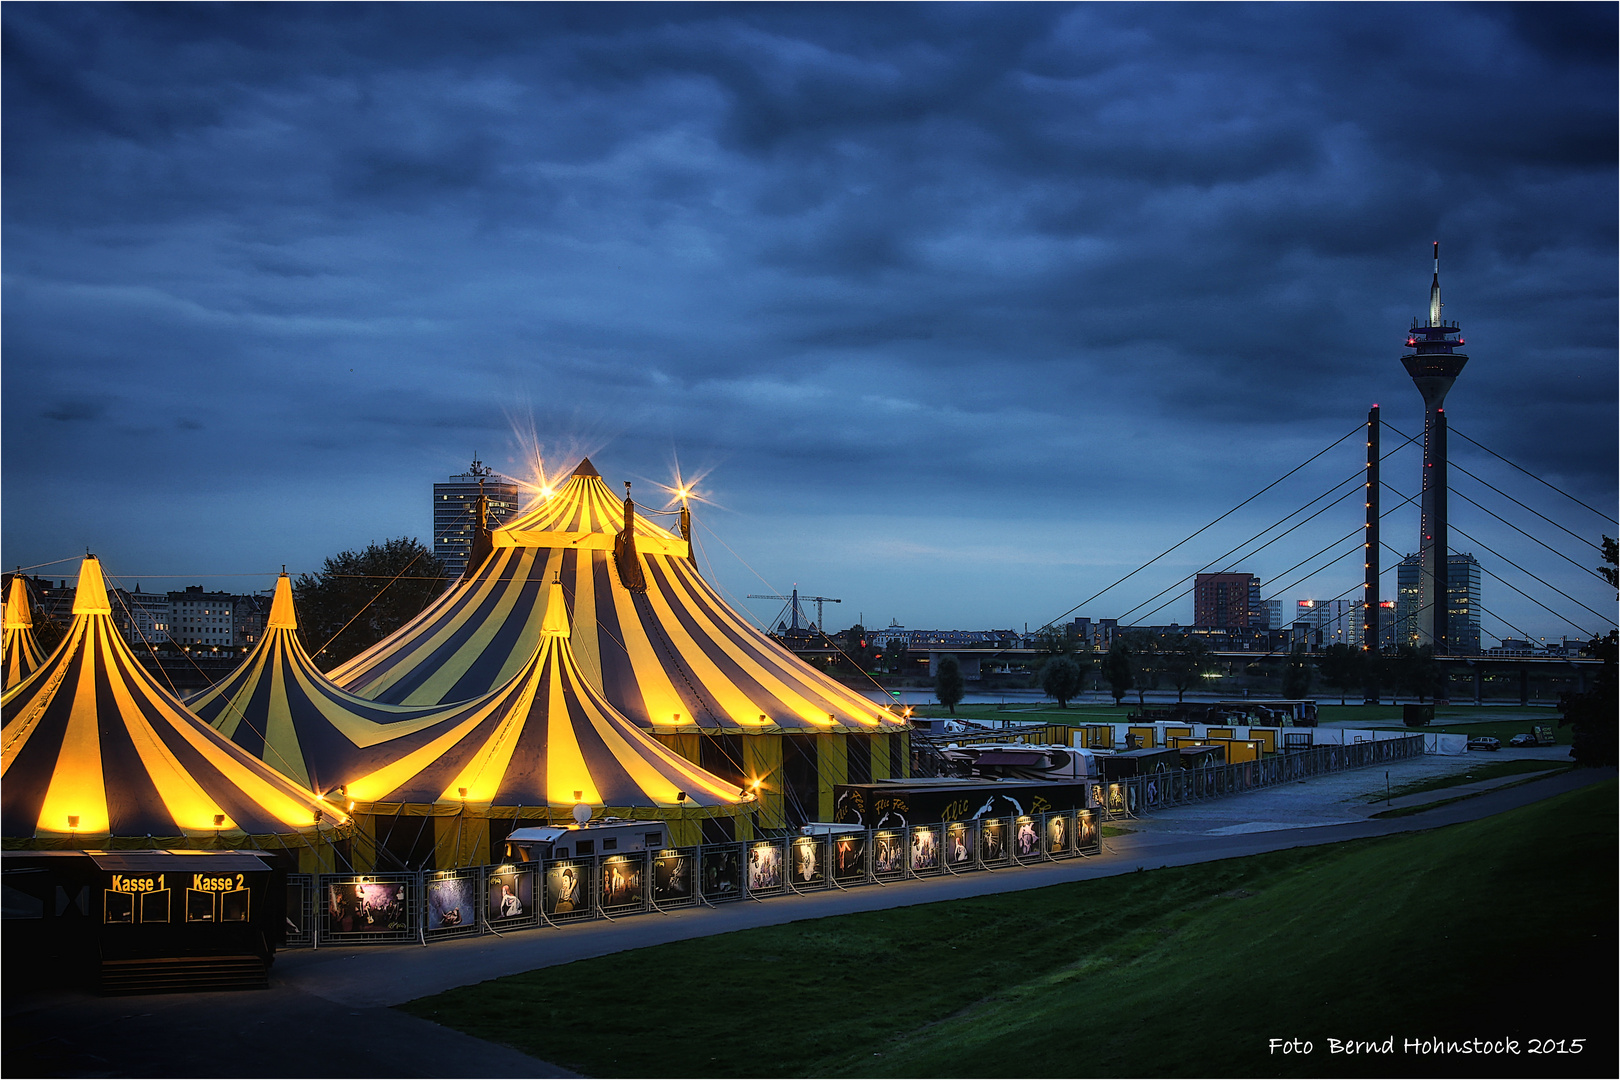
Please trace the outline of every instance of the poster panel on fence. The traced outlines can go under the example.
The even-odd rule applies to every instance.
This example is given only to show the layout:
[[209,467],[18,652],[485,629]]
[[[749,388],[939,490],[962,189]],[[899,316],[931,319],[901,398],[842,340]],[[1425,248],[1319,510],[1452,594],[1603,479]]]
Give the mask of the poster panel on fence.
[[1020,860],[1039,856],[1040,840],[1036,820],[1029,816],[1021,816],[1015,819],[1014,840],[1016,855]]
[[793,840],[791,848],[791,874],[794,885],[800,888],[821,885],[825,881],[825,845],[818,837],[798,837]]
[[1077,826],[1078,834],[1077,847],[1080,852],[1087,853],[1094,853],[1100,851],[1100,845],[1098,833],[1098,811],[1089,810],[1080,812],[1077,816]]
[[589,865],[569,862],[547,864],[545,871],[544,898],[544,911],[547,916],[567,915],[589,909],[587,874]]
[[661,904],[674,904],[693,899],[693,887],[692,870],[693,858],[692,853],[666,849],[653,856],[653,900]]
[[476,924],[478,911],[477,878],[470,876],[434,878],[427,883],[427,931],[446,930]]
[[748,873],[748,888],[750,892],[765,892],[781,888],[784,883],[783,846],[779,841],[767,840],[753,842],[749,848]]
[[1059,855],[1068,853],[1071,840],[1072,824],[1071,816],[1067,814],[1053,814],[1048,816],[1046,824],[1046,850],[1049,855]]
[[911,830],[911,843],[910,847],[911,869],[915,872],[925,872],[939,869],[940,863],[939,831],[935,826],[914,826]]
[[865,834],[845,834],[836,836],[833,841],[834,879],[840,881],[865,878],[867,849]]
[[948,865],[954,869],[969,867],[973,861],[973,848],[972,825],[964,822],[954,822],[945,826],[945,857]]
[[644,880],[644,858],[640,855],[620,855],[607,857],[601,864],[601,907],[612,908],[639,906],[645,903]]
[[327,932],[335,934],[363,933],[410,932],[407,883],[394,881],[372,882],[361,878],[350,881],[329,883],[327,900]]
[[533,892],[535,875],[531,870],[503,867],[490,875],[488,882],[486,921],[497,926],[500,922],[520,919],[531,914],[534,908]]
[[997,862],[1005,860],[1009,851],[1007,831],[1007,821],[1003,819],[990,819],[980,821],[981,857],[984,862]]
[[742,859],[740,845],[726,845],[722,847],[705,847],[702,853],[702,887],[704,897],[711,901],[740,898],[742,891]]
[[901,832],[893,830],[885,830],[873,834],[873,865],[874,873],[885,876],[904,873],[906,869],[906,845],[904,836]]

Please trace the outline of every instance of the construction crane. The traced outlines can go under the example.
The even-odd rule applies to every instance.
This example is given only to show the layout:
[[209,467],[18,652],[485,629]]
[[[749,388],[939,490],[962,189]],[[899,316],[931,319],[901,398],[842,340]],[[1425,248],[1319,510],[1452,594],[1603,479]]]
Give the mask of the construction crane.
[[[799,619],[803,613],[800,604],[801,600],[817,602],[818,616],[814,627],[825,634],[824,613],[823,604],[828,603],[842,603],[841,599],[821,596],[805,596],[801,598],[795,586],[791,595],[748,594],[748,598],[766,599],[787,601],[790,621],[787,628],[789,632],[798,631],[808,632],[808,628],[800,626]],[[781,625],[780,615],[776,621]]]

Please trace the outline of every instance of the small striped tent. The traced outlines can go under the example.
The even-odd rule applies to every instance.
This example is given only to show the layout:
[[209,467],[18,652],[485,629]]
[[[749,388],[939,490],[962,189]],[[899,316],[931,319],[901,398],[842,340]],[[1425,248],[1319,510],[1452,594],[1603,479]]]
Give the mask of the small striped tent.
[[550,587],[537,648],[527,664],[504,687],[467,707],[455,722],[434,727],[437,737],[373,772],[347,781],[346,790],[359,812],[379,818],[433,808],[461,807],[459,815],[516,821],[567,821],[575,804],[586,803],[610,815],[670,820],[677,843],[697,843],[702,819],[731,818],[752,808],[754,794],[702,769],[661,744],[616,710],[582,674],[570,648],[570,625],[562,585]]
[[3,618],[3,644],[0,653],[0,691],[9,690],[18,685],[43,664],[45,658],[34,637],[32,613],[23,576],[19,573],[12,577],[7,594]]
[[375,702],[350,694],[333,684],[317,667],[299,639],[290,579],[284,572],[278,579],[263,637],[230,677],[188,698],[187,707],[240,747],[317,792],[330,794],[353,778],[369,773],[431,741],[445,720],[460,716],[460,709],[440,706],[410,707]]
[[82,562],[70,629],[62,645],[35,675],[3,698],[3,777],[0,781],[0,821],[7,847],[198,846],[198,842],[298,849],[304,867],[333,869],[320,830],[348,824],[346,814],[233,744],[200,720],[146,674],[116,630],[99,563],[92,555]]

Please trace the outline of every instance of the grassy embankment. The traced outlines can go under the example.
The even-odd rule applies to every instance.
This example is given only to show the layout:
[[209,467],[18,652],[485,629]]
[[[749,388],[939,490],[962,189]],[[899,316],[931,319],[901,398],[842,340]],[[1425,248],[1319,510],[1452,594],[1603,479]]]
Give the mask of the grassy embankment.
[[[426,1018],[596,1076],[1076,1076],[1604,1074],[1615,1058],[1616,786],[1612,781],[1490,819],[1423,833],[1147,872],[1010,894],[808,921],[659,946],[528,973],[414,1001],[403,1008]],[[1327,1039],[1587,1038],[1578,1057],[1453,1058],[1329,1056]],[[1269,1055],[1268,1039],[1298,1037],[1316,1043],[1310,1057]]]

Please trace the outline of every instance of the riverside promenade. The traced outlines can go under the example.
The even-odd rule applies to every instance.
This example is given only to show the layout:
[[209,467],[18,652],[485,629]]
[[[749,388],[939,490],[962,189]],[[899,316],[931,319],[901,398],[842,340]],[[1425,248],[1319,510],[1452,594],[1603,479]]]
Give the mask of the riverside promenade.
[[[389,1006],[458,986],[639,947],[800,920],[1028,889],[1152,869],[1426,829],[1482,818],[1616,776],[1614,769],[1568,771],[1549,778],[1452,787],[1387,803],[1367,801],[1386,784],[1382,767],[1327,776],[1172,809],[1122,824],[1132,831],[1108,838],[1101,857],[797,896],[562,926],[421,945],[305,949],[280,952],[267,991],[109,998],[78,992],[30,993],[23,973],[6,972],[3,1067],[6,1075],[127,1077],[388,1075],[434,1077],[479,1074],[546,1077],[574,1075],[546,1062],[418,1019]],[[1463,770],[1481,760],[1542,756],[1567,761],[1562,747],[1460,758],[1424,757],[1391,765],[1389,786]],[[1376,818],[1384,810],[1419,807],[1472,795],[1408,816]]]

